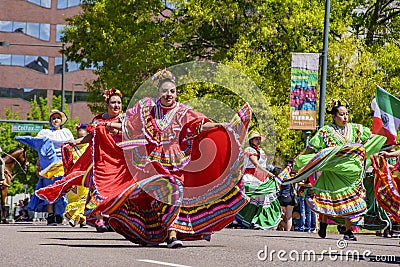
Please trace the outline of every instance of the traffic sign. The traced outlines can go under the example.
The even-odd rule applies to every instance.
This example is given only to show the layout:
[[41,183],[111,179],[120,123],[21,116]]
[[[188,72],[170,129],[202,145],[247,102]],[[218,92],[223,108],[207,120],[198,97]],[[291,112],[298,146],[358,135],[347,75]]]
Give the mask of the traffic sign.
[[12,124],[11,131],[14,132],[38,132],[43,129],[43,127],[42,125],[32,124]]

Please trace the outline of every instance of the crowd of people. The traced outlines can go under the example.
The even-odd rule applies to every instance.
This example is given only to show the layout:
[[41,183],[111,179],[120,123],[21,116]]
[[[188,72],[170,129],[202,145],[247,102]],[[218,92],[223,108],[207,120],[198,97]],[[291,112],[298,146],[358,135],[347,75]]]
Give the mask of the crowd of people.
[[[215,123],[204,115],[177,101],[177,84],[175,76],[166,69],[157,72],[151,79],[158,97],[141,99],[124,113],[122,109],[122,93],[114,87],[103,92],[107,111],[96,116],[89,125],[77,125],[77,139],[63,126],[67,120],[66,114],[57,110],[52,110],[49,117],[50,129],[42,130],[36,137],[20,136],[17,140],[34,148],[38,153],[37,173],[39,180],[35,193],[28,205],[28,210],[48,212],[47,225],[59,225],[64,215],[72,227],[92,225],[100,232],[115,231],[134,243],[144,246],[151,246],[166,242],[169,248],[182,247],[185,240],[210,240],[212,234],[235,222],[246,228],[267,230],[272,229],[317,233],[322,238],[326,237],[328,223],[336,223],[345,240],[357,241],[353,226],[363,226],[369,205],[382,206],[390,221],[386,228],[399,222],[399,194],[385,185],[399,182],[393,167],[386,167],[385,158],[399,156],[400,152],[379,152],[386,141],[385,137],[372,134],[369,128],[348,121],[348,105],[346,101],[332,100],[325,109],[331,116],[332,122],[320,128],[310,140],[304,151],[293,160],[288,161],[284,168],[267,164],[267,156],[261,145],[265,139],[258,130],[249,130],[251,118],[251,107],[246,103],[229,122]],[[372,162],[374,171],[372,176],[385,191],[383,198],[373,189],[374,199],[367,203],[363,181]]]

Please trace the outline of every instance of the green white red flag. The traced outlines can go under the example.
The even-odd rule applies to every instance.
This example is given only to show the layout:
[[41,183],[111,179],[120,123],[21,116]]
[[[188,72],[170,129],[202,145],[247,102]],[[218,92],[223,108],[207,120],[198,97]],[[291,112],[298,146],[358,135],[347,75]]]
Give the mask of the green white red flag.
[[400,100],[383,89],[377,86],[375,98],[372,100],[371,107],[374,111],[374,114],[372,126],[372,133],[375,134],[386,136],[387,138],[386,144],[393,145],[397,144],[396,139],[398,130],[400,123]]

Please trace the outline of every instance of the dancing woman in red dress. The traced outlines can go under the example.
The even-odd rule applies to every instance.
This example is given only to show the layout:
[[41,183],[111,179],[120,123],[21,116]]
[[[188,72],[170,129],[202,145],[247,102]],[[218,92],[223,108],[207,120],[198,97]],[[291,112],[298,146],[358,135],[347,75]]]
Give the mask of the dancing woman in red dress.
[[[141,100],[132,108],[128,110],[123,121],[124,140],[118,143],[113,139],[113,135],[107,134],[107,127],[120,130],[120,123],[100,123],[93,127],[92,135],[93,165],[90,176],[86,173],[90,193],[86,207],[86,215],[99,213],[107,217],[112,228],[132,242],[142,244],[157,244],[167,241],[167,246],[172,248],[182,246],[182,240],[210,239],[211,234],[220,230],[233,221],[235,215],[248,201],[241,188],[242,145],[251,117],[251,111],[247,104],[238,112],[230,124],[214,123],[200,113],[193,111],[189,106],[176,102],[176,86],[174,77],[170,72],[163,70],[154,76],[159,94],[157,99],[145,98]],[[66,190],[71,182],[67,181],[58,187],[39,191],[35,193],[45,198],[56,198]]]

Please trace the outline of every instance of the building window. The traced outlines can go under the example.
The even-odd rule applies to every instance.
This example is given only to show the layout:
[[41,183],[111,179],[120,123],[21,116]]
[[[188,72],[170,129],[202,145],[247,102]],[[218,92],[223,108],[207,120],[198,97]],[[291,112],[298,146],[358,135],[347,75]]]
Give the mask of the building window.
[[0,65],[11,65],[11,55],[9,54],[0,54]]
[[81,0],[58,0],[57,3],[57,8],[60,9],[64,9],[72,7],[81,5]]
[[5,21],[0,21],[0,31],[5,32],[13,32],[25,34],[39,39],[41,40],[48,41],[50,40],[50,24],[38,23],[27,22]]
[[65,28],[65,25],[59,24],[57,24],[56,27],[56,42],[61,42],[61,38],[64,36],[63,32]]
[[26,34],[27,32],[27,23],[23,22],[13,22],[12,25],[12,32],[21,33]]
[[[80,102],[84,102],[88,100],[88,94],[87,92],[75,91],[74,94],[74,101],[72,101],[72,91],[67,91],[66,89],[65,94],[65,100],[67,104],[71,104],[73,102],[75,103]],[[54,92],[53,90],[53,95],[58,97],[62,94],[61,90],[55,90]]]
[[[62,74],[62,58],[60,57],[56,57],[54,63],[55,64],[54,67],[54,74]],[[65,72],[68,72],[68,64],[69,63],[65,62]]]
[[28,22],[27,25],[27,35],[29,35],[37,38],[42,40],[49,41],[50,39],[50,24],[31,23]]
[[50,39],[50,24],[40,24],[40,26],[39,39],[49,41]]
[[19,66],[24,67],[25,65],[25,56],[23,55],[11,55],[11,65],[15,66]]
[[0,31],[7,32],[13,32],[12,27],[12,22],[10,21],[0,21]]
[[26,33],[31,36],[38,38],[39,38],[40,34],[40,28],[39,23],[27,23],[27,31]]
[[[80,68],[81,64],[71,61],[66,61],[65,64],[65,72],[71,72],[80,70]],[[62,72],[62,58],[60,57],[56,57],[55,60],[54,73],[57,74],[61,74]],[[98,70],[98,68],[92,67],[87,67],[89,68],[85,68],[85,70]],[[99,64],[99,67],[103,66],[101,65],[103,64]]]
[[8,88],[0,87],[0,97],[15,98],[19,98],[23,99],[27,101],[31,101],[33,99],[38,99],[39,97],[46,98],[47,96],[47,90],[43,89],[22,88]]
[[48,57],[36,56],[25,56],[25,67],[47,74],[48,74]]
[[26,0],[26,1],[42,7],[49,8],[51,8],[51,0]]
[[38,56],[18,55],[4,54],[0,54],[0,65],[17,66],[25,67],[43,73],[48,74],[48,57],[44,56]]
[[[65,61],[65,72],[71,72],[79,70],[79,64],[75,62],[69,61]],[[60,57],[56,57],[55,60],[54,73],[57,74],[61,74],[62,72],[62,58]]]

